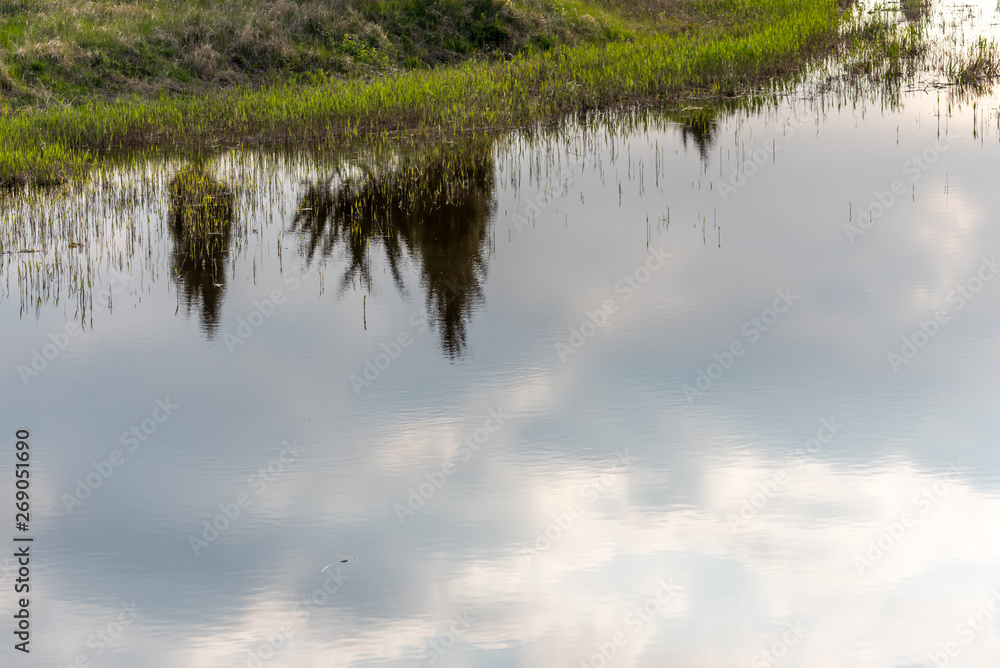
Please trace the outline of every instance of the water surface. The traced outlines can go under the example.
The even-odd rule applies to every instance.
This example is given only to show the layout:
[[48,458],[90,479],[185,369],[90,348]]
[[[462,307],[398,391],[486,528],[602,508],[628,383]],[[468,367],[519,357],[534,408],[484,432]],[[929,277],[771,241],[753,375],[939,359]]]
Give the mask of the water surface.
[[[756,110],[612,115],[559,130],[452,146],[414,184],[384,160],[368,176],[358,155],[220,152],[199,161],[181,157],[128,165],[119,188],[39,195],[19,216],[65,227],[40,253],[4,255],[0,324],[4,343],[0,405],[10,447],[1,468],[11,481],[14,430],[30,429],[33,458],[33,652],[16,665],[175,666],[846,666],[988,665],[1000,649],[994,610],[1000,601],[1000,459],[996,454],[1000,321],[998,97],[914,83],[888,95],[814,94],[800,91]],[[935,6],[930,18],[959,40],[994,30],[995,8]],[[18,244],[45,238],[44,227],[23,227]]]

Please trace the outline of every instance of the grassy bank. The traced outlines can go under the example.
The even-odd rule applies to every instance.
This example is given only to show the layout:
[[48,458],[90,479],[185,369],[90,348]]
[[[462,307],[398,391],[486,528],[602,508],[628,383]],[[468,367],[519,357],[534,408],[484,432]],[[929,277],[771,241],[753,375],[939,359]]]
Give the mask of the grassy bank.
[[[278,28],[245,28],[264,15],[310,34],[309,12],[332,6],[329,2],[265,2],[177,3],[173,6],[202,7],[203,14],[184,14],[156,3],[47,3],[48,23],[30,23],[25,8],[41,4],[0,0],[3,34],[0,85],[5,101],[0,120],[0,185],[60,182],[82,172],[105,150],[136,146],[167,147],[293,140],[348,139],[362,135],[484,133],[508,127],[543,122],[570,113],[636,102],[675,99],[692,94],[730,96],[791,70],[837,39],[841,7],[837,0],[683,0],[639,7],[621,3],[488,4],[437,0],[365,0],[337,18],[328,37],[277,37]],[[117,8],[113,21],[134,22],[134,34],[158,35],[138,54],[127,50],[128,39],[110,37],[82,20],[68,27],[76,7]],[[32,64],[32,51],[16,47],[18,40],[37,43],[47,35],[58,42],[41,69]],[[195,61],[198,42],[209,46],[215,66],[200,70]],[[449,6],[452,18],[435,23],[426,18],[433,9],[441,17]],[[200,29],[206,32],[188,43],[178,36]],[[272,51],[253,51],[247,44],[272,44]],[[369,48],[346,60],[343,50]],[[350,20],[358,32],[340,34]]]
[[682,29],[689,21],[678,7],[654,17],[648,14],[655,4],[642,8],[623,5],[608,8],[578,0],[520,0],[515,4],[497,0],[202,0],[85,1],[81,0],[4,0],[0,2],[0,50],[3,54],[2,82],[16,106],[93,97],[113,97],[124,94],[197,93],[235,85],[259,85],[297,77],[307,79],[319,72],[340,76],[372,76],[391,69],[416,69],[442,64],[453,64],[472,57],[500,57],[549,49],[552,45],[618,39],[645,25],[660,30]]

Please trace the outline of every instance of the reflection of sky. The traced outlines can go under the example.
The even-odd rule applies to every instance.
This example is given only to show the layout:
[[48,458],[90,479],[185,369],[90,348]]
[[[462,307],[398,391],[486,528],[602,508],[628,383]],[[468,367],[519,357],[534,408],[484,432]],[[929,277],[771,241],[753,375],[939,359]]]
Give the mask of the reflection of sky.
[[[853,246],[841,229],[850,214],[902,175],[903,162],[938,139],[937,101],[930,95],[909,98],[902,113],[830,109],[786,139],[779,128],[790,111],[721,124],[706,172],[676,132],[620,139],[615,162],[604,152],[601,171],[575,169],[572,187],[518,235],[509,217],[534,190],[500,191],[484,304],[470,323],[467,357],[445,361],[434,332],[417,332],[408,319],[423,296],[400,297],[376,255],[372,295],[334,295],[332,263],[323,295],[315,275],[231,355],[222,337],[281,281],[269,254],[238,259],[215,341],[205,341],[196,322],[174,315],[176,298],[160,282],[97,323],[24,390],[13,370],[65,322],[58,309],[19,321],[15,303],[1,304],[7,382],[0,385],[5,428],[32,427],[35,471],[34,651],[29,666],[71,662],[77,652],[104,666],[239,666],[287,621],[295,631],[266,666],[411,665],[425,643],[447,630],[458,613],[471,624],[438,665],[580,665],[622,628],[628,632],[617,666],[747,666],[794,622],[807,629],[781,666],[923,665],[950,640],[963,649],[954,665],[986,665],[1000,644],[993,622],[966,643],[956,627],[984,606],[1000,581],[1000,539],[992,528],[1000,508],[994,447],[1000,281],[988,284],[910,363],[894,374],[885,358],[1000,246],[995,181],[996,133],[972,140],[972,108],[954,109],[947,134],[956,144]],[[59,499],[167,396],[181,407],[71,516]],[[843,428],[736,532],[727,521],[831,415]],[[725,202],[717,190],[741,151],[768,146],[776,139],[776,156]],[[347,380],[403,330],[415,341],[359,398]],[[609,323],[563,364],[554,348],[607,298],[619,304]],[[242,492],[253,504],[196,559],[188,538]],[[680,389],[738,339],[748,351],[691,406]],[[671,253],[670,262],[627,302],[613,286],[645,261],[648,214],[651,244]],[[290,610],[327,580],[320,570],[341,553],[353,558],[341,568],[350,578],[304,622]],[[740,329],[784,287],[801,298],[758,342],[750,343]],[[448,461],[458,470],[403,526],[392,509]],[[143,612],[106,653],[87,648],[87,636],[115,620],[120,604],[135,599]],[[918,520],[862,577],[853,560],[907,511]],[[624,619],[670,577],[680,589],[661,612],[635,630]],[[258,494],[247,478],[277,458],[285,439],[295,439],[302,454]],[[458,446],[497,407],[511,417],[468,462]],[[549,549],[526,561],[524,551],[575,504],[581,509]],[[945,480],[949,461],[967,467],[922,514],[913,497]],[[587,491],[626,449],[635,461],[592,496]],[[654,145],[663,155],[662,190],[653,184]],[[670,206],[670,228],[656,228]],[[635,168],[645,169],[641,197]]]

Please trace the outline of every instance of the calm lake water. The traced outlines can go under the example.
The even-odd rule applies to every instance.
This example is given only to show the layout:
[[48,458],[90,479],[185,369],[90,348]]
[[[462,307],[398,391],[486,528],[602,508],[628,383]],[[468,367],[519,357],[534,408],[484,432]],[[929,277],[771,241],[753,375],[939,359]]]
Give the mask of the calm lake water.
[[[4,666],[643,666],[986,666],[1000,654],[1000,449],[1000,269],[998,97],[988,92],[964,97],[923,81],[893,95],[799,92],[761,110],[694,114],[687,124],[652,114],[615,116],[549,133],[444,149],[444,161],[465,161],[464,181],[428,172],[406,206],[339,163],[278,154],[214,154],[195,167],[180,159],[133,165],[149,177],[118,189],[42,195],[30,205],[67,230],[41,253],[4,255],[0,306],[4,503],[12,503],[15,430],[30,430],[32,489],[31,655],[4,648]],[[929,20],[963,41],[995,30],[998,12],[992,0],[978,5],[936,5]],[[5,633],[11,645],[14,560],[8,556],[3,576]],[[45,238],[42,228],[24,228],[21,242]],[[213,236],[191,232],[213,220]]]

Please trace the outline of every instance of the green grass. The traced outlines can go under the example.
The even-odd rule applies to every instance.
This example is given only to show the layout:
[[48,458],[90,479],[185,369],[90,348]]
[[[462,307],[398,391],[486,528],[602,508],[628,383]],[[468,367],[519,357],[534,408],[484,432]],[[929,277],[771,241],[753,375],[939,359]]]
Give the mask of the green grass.
[[[810,57],[837,42],[843,7],[835,0],[689,0],[652,5],[558,1],[531,5],[490,0],[363,0],[334,20],[328,35],[309,20],[310,13],[334,6],[329,2],[181,2],[173,10],[165,3],[73,3],[61,0],[43,5],[29,0],[0,0],[0,44],[3,55],[0,83],[6,102],[0,116],[0,184],[45,183],[74,177],[106,151],[131,147],[172,147],[296,140],[350,140],[354,137],[403,133],[434,135],[475,134],[550,121],[571,113],[692,96],[731,97],[800,67]],[[281,24],[319,33],[284,44],[276,35]],[[347,54],[367,69],[339,72],[324,67]],[[199,70],[197,45],[208,45],[217,57],[202,53],[213,65]],[[116,26],[135,27],[128,39],[112,34]],[[46,18],[41,24],[26,20],[32,11]],[[263,14],[273,18],[247,34]],[[176,93],[188,79],[192,94]],[[165,62],[175,68],[159,74]],[[186,43],[177,35],[194,34]],[[355,32],[341,33],[349,24]]]
[[471,57],[490,58],[547,49],[553,45],[615,39],[656,22],[660,31],[679,20],[675,11],[661,22],[619,5],[611,9],[580,0],[350,0],[118,0],[4,0],[0,2],[0,52],[9,80],[16,84],[20,103],[44,104],[94,96],[115,97],[124,93],[199,92],[234,85],[261,84],[323,72],[337,76],[371,75],[393,69],[411,69],[461,61]]

